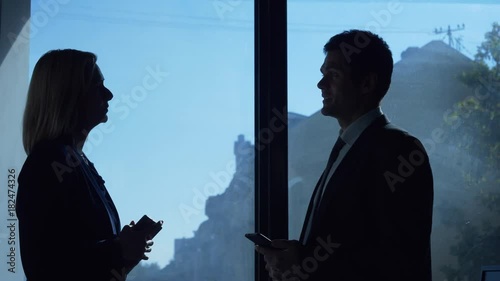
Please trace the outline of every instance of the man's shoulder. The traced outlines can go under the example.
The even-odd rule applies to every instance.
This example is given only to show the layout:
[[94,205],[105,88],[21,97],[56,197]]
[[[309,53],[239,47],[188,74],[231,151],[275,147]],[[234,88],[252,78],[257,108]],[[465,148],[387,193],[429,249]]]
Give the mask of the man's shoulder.
[[417,137],[405,129],[392,123],[388,122],[388,123],[380,127],[375,130],[371,137],[373,141],[380,150],[391,151],[413,150],[417,149],[425,152],[423,145]]
[[376,136],[377,134],[379,138],[390,140],[399,141],[406,141],[416,139],[418,138],[407,130],[399,126],[389,122],[387,124],[381,127],[376,131]]

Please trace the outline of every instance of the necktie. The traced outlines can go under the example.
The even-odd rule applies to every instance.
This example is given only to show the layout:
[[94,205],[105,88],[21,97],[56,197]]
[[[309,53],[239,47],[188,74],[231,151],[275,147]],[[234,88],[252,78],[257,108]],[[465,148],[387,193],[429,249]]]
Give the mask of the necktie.
[[339,135],[335,144],[332,149],[327,165],[322,176],[318,191],[316,194],[314,204],[314,214],[316,213],[326,185],[326,180],[333,165],[345,143]]
[[335,144],[332,149],[327,165],[321,177],[320,182],[317,187],[317,189],[314,194],[312,210],[307,221],[305,236],[305,241],[308,241],[310,232],[312,227],[313,221],[319,208],[319,203],[322,197],[323,191],[326,185],[326,179],[333,165],[345,143],[339,136]]

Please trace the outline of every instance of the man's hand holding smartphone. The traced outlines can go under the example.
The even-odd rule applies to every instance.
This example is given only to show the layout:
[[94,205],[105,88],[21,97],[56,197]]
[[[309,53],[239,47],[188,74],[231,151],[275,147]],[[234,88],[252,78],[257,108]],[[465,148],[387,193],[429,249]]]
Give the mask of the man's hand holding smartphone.
[[253,234],[246,234],[245,236],[256,244],[255,248],[257,252],[263,255],[266,263],[266,269],[269,273],[269,276],[274,280],[282,280],[284,273],[291,269],[292,266],[299,264],[300,254],[301,249],[303,246],[298,240],[289,240],[281,239],[271,240],[263,235],[261,234],[255,233]]
[[271,248],[272,246],[272,242],[269,238],[264,235],[260,233],[249,233],[245,234],[245,237],[253,242],[254,242],[254,244],[258,246],[267,247]]

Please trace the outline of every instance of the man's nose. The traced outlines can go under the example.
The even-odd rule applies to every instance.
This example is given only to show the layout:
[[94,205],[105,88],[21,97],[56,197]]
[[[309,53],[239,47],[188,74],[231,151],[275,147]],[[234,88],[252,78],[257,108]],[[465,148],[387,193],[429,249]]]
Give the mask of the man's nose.
[[322,78],[318,81],[317,86],[319,89],[323,89],[324,83],[324,77]]

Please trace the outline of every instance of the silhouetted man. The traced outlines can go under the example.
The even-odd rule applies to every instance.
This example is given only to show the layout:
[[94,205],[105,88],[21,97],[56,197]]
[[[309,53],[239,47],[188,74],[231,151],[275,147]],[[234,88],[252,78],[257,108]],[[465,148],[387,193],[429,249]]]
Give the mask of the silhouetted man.
[[336,118],[341,128],[338,138],[332,150],[326,167],[318,182],[310,201],[303,227],[300,240],[273,240],[273,246],[280,249],[257,247],[257,251],[264,255],[270,275],[275,280],[335,280],[426,281],[431,280],[430,240],[432,220],[433,192],[433,179],[428,157],[420,141],[405,131],[391,124],[381,111],[380,104],[390,85],[393,66],[392,54],[384,40],[371,32],[356,30],[350,30],[332,37],[324,47],[326,57],[320,70],[323,76],[318,85],[323,97],[322,114]]

